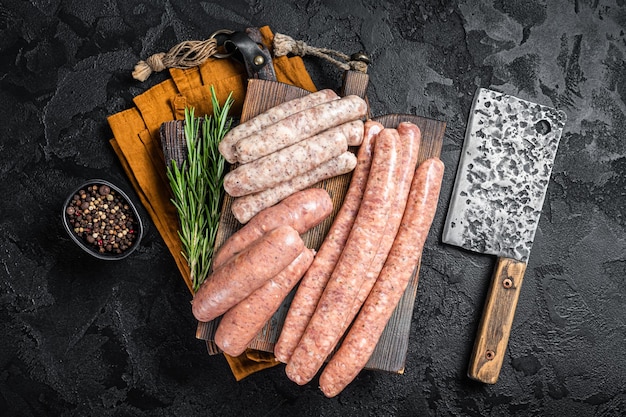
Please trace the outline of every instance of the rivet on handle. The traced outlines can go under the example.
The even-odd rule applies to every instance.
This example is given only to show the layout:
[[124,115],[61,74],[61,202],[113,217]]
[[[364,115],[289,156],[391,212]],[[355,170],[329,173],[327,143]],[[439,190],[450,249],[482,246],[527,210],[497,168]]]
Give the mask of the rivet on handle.
[[495,356],[495,352],[492,350],[487,350],[485,354],[485,358],[490,361],[493,360]]
[[502,282],[503,287],[507,289],[511,288],[513,285],[513,281],[509,278],[505,278]]

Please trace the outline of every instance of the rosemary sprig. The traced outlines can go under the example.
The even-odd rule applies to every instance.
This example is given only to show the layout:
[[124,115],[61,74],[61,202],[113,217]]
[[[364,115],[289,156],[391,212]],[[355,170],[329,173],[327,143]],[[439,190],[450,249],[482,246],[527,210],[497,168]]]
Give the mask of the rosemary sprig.
[[218,145],[231,126],[233,120],[227,115],[233,103],[232,92],[227,98],[223,106],[219,104],[213,87],[211,87],[211,96],[214,114],[196,120],[193,108],[186,108],[184,128],[187,148],[187,157],[180,168],[174,159],[166,171],[174,197],[172,201],[177,210],[180,223],[179,236],[183,247],[182,254],[188,263],[193,291],[196,292],[208,274],[211,264],[220,215],[220,204],[223,193],[223,181],[225,166],[225,160],[218,150]]

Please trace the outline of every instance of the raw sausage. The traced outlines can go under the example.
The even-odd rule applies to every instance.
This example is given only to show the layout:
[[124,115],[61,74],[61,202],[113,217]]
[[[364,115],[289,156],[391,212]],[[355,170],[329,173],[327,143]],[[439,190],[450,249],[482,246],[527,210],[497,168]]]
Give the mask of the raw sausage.
[[233,128],[224,136],[218,147],[219,151],[230,164],[236,162],[236,158],[234,149],[234,145],[240,140],[255,133],[265,127],[305,109],[333,100],[339,99],[339,96],[333,91],[329,89],[325,89],[314,93],[279,104]]
[[362,118],[366,115],[367,107],[366,101],[355,95],[350,95],[337,100],[326,102],[294,114],[262,129],[255,134],[239,140],[235,146],[235,152],[237,156],[237,161],[241,163],[247,163],[286,147],[333,127]]
[[376,346],[384,329],[406,288],[408,283],[416,268],[422,253],[423,247],[435,214],[444,170],[443,163],[437,158],[431,158],[421,163],[417,170],[412,183],[407,206],[401,225],[387,260],[368,298],[337,352],[332,357],[320,376],[319,385],[325,396],[333,397],[344,389],[364,367]]
[[301,234],[316,226],[332,213],[333,204],[330,196],[326,190],[319,188],[310,188],[295,193],[273,206],[266,208],[255,216],[244,226],[228,238],[215,254],[213,258],[213,269],[219,268],[226,260],[240,252],[267,232],[281,225],[289,225]]
[[238,356],[242,354],[248,345],[278,309],[283,301],[300,279],[313,260],[315,252],[305,247],[299,256],[286,268],[225,313],[221,319],[214,337],[215,343],[226,353],[232,356]]
[[302,174],[339,155],[348,150],[347,138],[342,130],[333,128],[248,163],[239,166],[225,175],[223,184],[225,190],[229,195],[237,197],[261,191]]
[[255,215],[262,210],[275,204],[290,195],[313,185],[320,181],[352,171],[356,165],[356,156],[348,150],[340,155],[299,176],[297,176],[274,187],[259,192],[234,199],[231,208],[233,214],[238,221],[242,223],[246,223]]
[[324,361],[334,348],[348,325],[347,320],[360,287],[362,278],[375,255],[382,238],[387,220],[389,216],[396,187],[394,175],[400,155],[397,135],[387,134],[385,128],[376,138],[371,169],[361,205],[353,226],[341,256],[321,297],[314,313],[302,337],[287,364],[285,370],[289,379],[301,385],[310,381],[321,367]]
[[396,176],[398,180],[398,187],[382,240],[375,257],[372,262],[363,280],[361,288],[353,306],[349,319],[351,322],[360,309],[372,288],[383,266],[391,248],[401,222],[404,211],[407,203],[407,199],[412,181],[415,172],[421,140],[421,132],[418,126],[411,123],[403,122],[398,125],[397,131],[400,136],[401,149],[402,155]]
[[339,129],[343,132],[347,139],[348,146],[360,146],[363,140],[364,136],[364,123],[361,119],[346,123],[332,129]]
[[243,251],[229,260],[210,274],[194,296],[192,307],[193,314],[197,320],[202,322],[209,321],[217,317],[242,300],[272,277],[276,275],[294,260],[303,249],[304,244],[297,231],[285,224],[272,230]]
[[274,353],[277,360],[287,363],[305,330],[326,285],[341,254],[359,209],[370,170],[375,137],[383,128],[382,124],[372,121],[366,121],[364,127],[364,132],[362,142],[357,155],[357,164],[352,174],[351,181],[341,206],[311,266],[307,271],[300,283],[289,308],[278,340],[274,348]]

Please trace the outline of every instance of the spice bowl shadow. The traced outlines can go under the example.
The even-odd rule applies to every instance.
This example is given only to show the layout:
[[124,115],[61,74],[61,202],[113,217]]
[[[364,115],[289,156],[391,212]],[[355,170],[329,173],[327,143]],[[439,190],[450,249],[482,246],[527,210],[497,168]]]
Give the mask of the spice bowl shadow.
[[[91,179],[74,189],[68,196],[63,205],[62,216],[62,221],[64,228],[73,242],[85,252],[94,257],[103,260],[120,260],[126,258],[137,249],[143,236],[143,224],[136,207],[132,200],[117,186],[105,180],[99,179]],[[81,197],[81,190],[85,198]],[[112,207],[108,207],[109,202]]]

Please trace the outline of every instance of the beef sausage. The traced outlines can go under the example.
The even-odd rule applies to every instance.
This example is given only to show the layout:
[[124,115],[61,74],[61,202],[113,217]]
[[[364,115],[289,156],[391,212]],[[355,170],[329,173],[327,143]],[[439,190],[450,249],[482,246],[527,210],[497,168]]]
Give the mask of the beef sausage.
[[303,249],[304,244],[297,231],[285,224],[272,230],[243,251],[230,259],[219,268],[213,271],[200,287],[193,299],[192,308],[193,314],[198,321],[205,322],[214,319],[242,300],[272,277],[276,275],[294,260]]
[[355,95],[351,95],[315,106],[294,114],[262,129],[255,134],[239,140],[235,146],[235,152],[237,156],[237,161],[241,163],[247,163],[286,147],[333,127],[355,120],[363,118],[367,112],[367,103],[361,98]]
[[219,268],[226,260],[240,252],[266,233],[281,225],[289,225],[301,234],[316,226],[332,213],[333,205],[330,196],[326,190],[319,188],[310,188],[295,193],[273,206],[266,208],[255,216],[244,226],[228,238],[215,254],[213,258],[213,269]]
[[366,121],[364,127],[364,134],[357,156],[357,164],[352,174],[351,181],[341,206],[311,266],[307,271],[300,283],[288,310],[282,330],[274,349],[274,354],[277,360],[287,363],[297,345],[315,309],[325,287],[341,254],[359,209],[371,167],[372,154],[375,137],[383,128],[382,124],[372,121]]
[[233,214],[238,221],[242,223],[246,223],[254,216],[262,210],[277,203],[291,194],[309,187],[320,181],[352,171],[356,165],[356,156],[348,150],[337,157],[332,159],[301,175],[279,184],[275,187],[264,190],[260,192],[240,197],[234,199],[231,208]]
[[320,376],[319,385],[325,396],[333,397],[343,390],[365,366],[376,346],[385,327],[404,292],[417,266],[422,253],[423,247],[436,211],[444,168],[443,163],[437,158],[431,158],[421,163],[417,170],[412,183],[407,205],[400,228],[384,266],[371,292],[337,352],[332,357]]
[[235,357],[241,355],[249,344],[277,310],[286,297],[300,279],[313,260],[315,252],[305,247],[299,256],[286,268],[229,310],[222,316],[214,337],[215,344],[226,353]]
[[324,361],[334,348],[348,325],[347,318],[360,288],[362,278],[375,255],[380,244],[396,190],[396,184],[394,176],[399,157],[398,135],[388,134],[385,128],[376,138],[371,169],[361,205],[343,251],[302,337],[286,365],[285,371],[289,379],[301,385],[310,381],[321,367]]
[[224,189],[229,195],[237,197],[265,190],[306,172],[339,155],[348,150],[347,137],[341,129],[333,128],[301,141],[246,164],[242,164],[225,175],[223,183]]
[[266,111],[231,129],[223,138],[218,147],[219,151],[230,164],[236,162],[236,158],[234,149],[234,145],[243,138],[254,134],[258,131],[291,115],[326,102],[339,99],[339,96],[333,91],[329,89],[325,89],[314,93],[282,103]]

